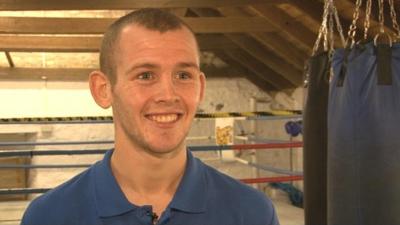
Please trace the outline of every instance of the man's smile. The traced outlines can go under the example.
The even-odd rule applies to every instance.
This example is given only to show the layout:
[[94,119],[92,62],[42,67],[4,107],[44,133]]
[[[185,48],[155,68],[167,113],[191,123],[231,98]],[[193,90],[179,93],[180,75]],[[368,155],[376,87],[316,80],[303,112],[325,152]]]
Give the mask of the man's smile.
[[158,113],[156,114],[150,114],[146,115],[146,118],[150,120],[158,123],[162,123],[164,124],[169,123],[173,123],[177,121],[182,115],[181,113],[161,113],[163,114]]

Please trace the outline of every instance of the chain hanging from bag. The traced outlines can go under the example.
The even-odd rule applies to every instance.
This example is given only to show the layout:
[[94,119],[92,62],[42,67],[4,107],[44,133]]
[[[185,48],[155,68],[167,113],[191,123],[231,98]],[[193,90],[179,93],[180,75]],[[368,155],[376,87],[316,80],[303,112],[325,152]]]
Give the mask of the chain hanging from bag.
[[[379,14],[378,20],[379,24],[379,32],[375,35],[374,39],[374,43],[376,47],[377,46],[379,37],[383,35],[384,35],[388,38],[389,42],[389,45],[392,46],[392,39],[391,35],[386,32],[385,33],[384,16],[384,0],[378,0]],[[397,23],[397,22],[395,17],[393,19],[393,11],[395,15],[395,11],[390,10],[392,11],[391,12],[393,27],[395,27]]]
[[[359,19],[361,4],[362,6],[362,0],[357,0],[355,10],[353,14],[353,19],[348,32],[348,37],[346,41],[346,48],[348,47],[352,48],[354,45],[356,41],[355,42],[355,37],[357,29],[357,20]],[[351,44],[350,42],[349,44],[349,40],[351,40]],[[350,44],[350,46],[348,45]]]
[[394,2],[393,0],[389,0],[390,10],[390,15],[392,20],[392,24],[394,29],[397,33],[396,37],[397,41],[400,41],[400,28],[397,22],[397,18]]
[[[332,0],[325,0],[324,5],[321,25],[319,29],[318,35],[313,48],[311,56],[316,55],[320,47],[321,41],[323,42],[323,50],[328,53],[329,61],[330,63],[334,50],[334,29],[336,23],[336,28],[340,36],[341,41],[343,46],[345,46],[346,42],[337,9],[334,4]],[[308,64],[305,64],[304,72],[306,71],[305,75],[304,84],[305,88],[307,86],[309,77],[308,70]],[[330,77],[332,76],[333,72],[331,67]]]
[[364,23],[364,40],[366,41],[368,38],[368,32],[370,25],[371,10],[372,6],[372,0],[367,0],[366,7],[366,15]]
[[318,34],[317,39],[313,47],[312,56],[316,54],[320,46],[320,42],[323,41],[323,47],[324,51],[334,51],[334,24],[336,24],[336,28],[340,36],[343,45],[345,45],[346,41],[344,37],[343,30],[338,14],[337,10],[332,0],[325,0],[322,18],[322,22]]

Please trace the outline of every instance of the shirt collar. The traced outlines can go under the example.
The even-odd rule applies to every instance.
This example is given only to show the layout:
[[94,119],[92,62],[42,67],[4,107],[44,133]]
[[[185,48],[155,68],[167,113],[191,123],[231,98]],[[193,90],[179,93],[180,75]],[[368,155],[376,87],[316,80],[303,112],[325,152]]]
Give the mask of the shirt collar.
[[95,181],[94,179],[95,196],[96,206],[100,217],[106,217],[119,215],[137,208],[137,207],[129,202],[126,198],[119,186],[115,178],[112,173],[110,164],[111,156],[113,152],[112,150],[107,151],[102,161],[101,161],[95,165],[94,172]]
[[[124,195],[111,171],[110,161],[113,150],[111,150],[106,152],[103,160],[97,163],[94,168],[94,177],[95,199],[98,212],[100,217],[107,217],[119,215],[135,209],[138,207],[129,202]],[[206,199],[207,191],[203,164],[198,159],[194,158],[190,151],[187,151],[187,162],[185,172],[174,196],[169,206],[169,208],[191,213],[198,213],[205,212],[206,208]]]
[[207,193],[206,180],[203,163],[192,155],[190,151],[187,151],[187,163],[185,172],[183,177],[173,198],[169,206],[170,208],[191,213],[201,213],[206,211]]

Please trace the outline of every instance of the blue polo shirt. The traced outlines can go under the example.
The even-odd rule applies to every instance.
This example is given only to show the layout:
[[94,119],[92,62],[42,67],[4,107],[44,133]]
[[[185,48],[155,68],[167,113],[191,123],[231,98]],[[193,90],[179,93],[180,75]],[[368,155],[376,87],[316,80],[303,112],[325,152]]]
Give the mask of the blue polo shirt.
[[[251,187],[240,182],[206,165],[196,158],[188,151],[188,158],[185,173],[172,200],[157,222],[161,225],[279,225],[278,220],[271,202],[264,194]],[[96,163],[88,169],[65,183],[33,200],[25,212],[22,221],[22,225],[137,225],[152,225],[152,207],[148,205],[138,206],[129,202],[121,190],[112,173],[110,165],[110,161],[113,150],[106,152],[104,159]]]

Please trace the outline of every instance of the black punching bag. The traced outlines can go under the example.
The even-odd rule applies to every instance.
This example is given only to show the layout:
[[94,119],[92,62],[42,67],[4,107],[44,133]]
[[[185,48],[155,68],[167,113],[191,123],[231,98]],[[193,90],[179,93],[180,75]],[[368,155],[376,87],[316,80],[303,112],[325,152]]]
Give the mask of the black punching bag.
[[306,102],[303,113],[303,119],[304,129],[303,133],[304,149],[303,153],[304,155],[304,199],[305,221],[305,225],[327,225],[327,114],[329,86],[329,79],[330,65],[327,52],[323,52],[310,58],[308,62],[308,89]]
[[389,45],[368,43],[357,45],[351,49],[345,50],[341,49],[335,52],[332,62],[334,73],[330,88],[328,111],[328,225],[400,225],[400,44]]

